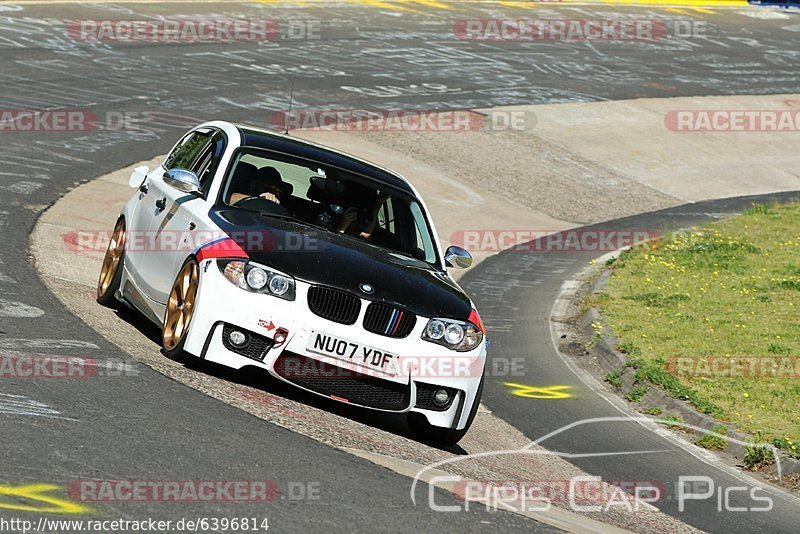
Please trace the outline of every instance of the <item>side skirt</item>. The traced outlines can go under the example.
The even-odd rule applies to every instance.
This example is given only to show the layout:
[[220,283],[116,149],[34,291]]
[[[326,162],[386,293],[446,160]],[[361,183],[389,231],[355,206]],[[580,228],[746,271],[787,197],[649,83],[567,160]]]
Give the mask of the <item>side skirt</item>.
[[129,277],[125,277],[125,282],[121,294],[122,300],[127,304],[138,311],[160,328],[163,324],[162,318],[158,317],[154,310],[149,306],[147,298]]

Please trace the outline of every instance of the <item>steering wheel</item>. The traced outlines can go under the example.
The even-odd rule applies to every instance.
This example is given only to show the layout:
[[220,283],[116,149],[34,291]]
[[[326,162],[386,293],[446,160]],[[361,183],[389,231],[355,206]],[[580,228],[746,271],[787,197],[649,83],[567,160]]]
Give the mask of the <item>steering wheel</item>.
[[291,216],[290,212],[285,208],[276,202],[260,197],[248,197],[235,202],[234,206],[246,209],[264,212],[270,214],[276,215]]

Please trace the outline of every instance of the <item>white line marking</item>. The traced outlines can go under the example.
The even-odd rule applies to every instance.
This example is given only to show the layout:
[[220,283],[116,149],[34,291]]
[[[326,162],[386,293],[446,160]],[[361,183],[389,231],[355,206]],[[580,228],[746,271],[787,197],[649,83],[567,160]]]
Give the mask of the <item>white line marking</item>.
[[45,314],[41,309],[19,302],[0,299],[0,316],[6,317],[29,318],[39,317]]
[[9,191],[14,193],[25,194],[29,194],[41,188],[43,184],[38,182],[26,181],[21,181],[5,187],[5,189]]
[[23,396],[0,393],[0,414],[7,415],[15,415],[52,418],[73,421],[79,421],[76,419],[62,416],[59,411],[52,408],[43,403],[27,398]]
[[39,339],[8,338],[6,339],[0,339],[0,349],[21,348],[36,349],[41,348],[54,349],[77,348],[100,348],[96,344],[89,342],[77,340]]

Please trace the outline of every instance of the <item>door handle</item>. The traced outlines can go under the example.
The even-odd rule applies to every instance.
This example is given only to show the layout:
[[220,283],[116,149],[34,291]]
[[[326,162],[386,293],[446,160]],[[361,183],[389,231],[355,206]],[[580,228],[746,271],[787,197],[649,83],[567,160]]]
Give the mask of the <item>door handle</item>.
[[146,195],[148,193],[149,189],[147,183],[142,183],[139,189],[140,192]]
[[189,229],[190,231],[195,229],[196,228],[196,224],[194,222],[190,222],[189,227]]
[[163,211],[166,207],[167,198],[165,197],[161,199],[156,201],[155,204],[156,208],[160,211]]

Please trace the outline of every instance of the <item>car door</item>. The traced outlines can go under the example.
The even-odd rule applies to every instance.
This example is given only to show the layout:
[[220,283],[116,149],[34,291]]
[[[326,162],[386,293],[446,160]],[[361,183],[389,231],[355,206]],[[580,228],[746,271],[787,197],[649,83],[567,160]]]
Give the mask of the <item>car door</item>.
[[167,294],[180,268],[187,257],[201,245],[217,237],[222,233],[209,219],[208,213],[215,200],[208,196],[218,172],[221,160],[227,146],[226,138],[221,131],[215,131],[191,169],[199,178],[202,196],[201,201],[195,202],[184,202],[174,213],[171,219],[161,222],[162,234],[178,236],[178,247],[171,262],[172,268],[172,275],[168,280]]
[[[218,147],[225,142],[222,134],[214,128],[202,128],[188,133],[169,155],[150,183],[146,207],[152,212],[147,233],[149,250],[141,263],[139,271],[142,288],[150,299],[161,305],[165,304],[180,263],[191,251],[186,249],[185,237],[193,231],[191,211],[201,211],[205,208],[206,200],[203,194],[203,180],[206,180],[206,193],[211,185],[207,182],[213,179],[213,172],[208,172],[219,160],[222,150]],[[165,171],[174,169],[186,169],[201,175],[201,194],[186,193],[167,184],[163,178]]]
[[[149,171],[138,190],[138,202],[127,216],[126,223],[127,239],[125,265],[126,269],[139,287],[148,295],[147,282],[144,275],[150,265],[153,246],[149,234],[152,221],[159,213],[156,203],[158,197],[153,185],[161,178],[165,170],[163,164]],[[184,138],[175,146],[180,146]]]

